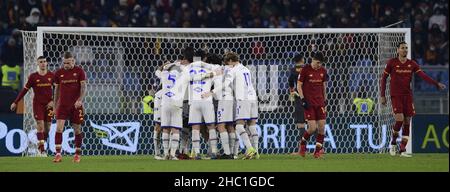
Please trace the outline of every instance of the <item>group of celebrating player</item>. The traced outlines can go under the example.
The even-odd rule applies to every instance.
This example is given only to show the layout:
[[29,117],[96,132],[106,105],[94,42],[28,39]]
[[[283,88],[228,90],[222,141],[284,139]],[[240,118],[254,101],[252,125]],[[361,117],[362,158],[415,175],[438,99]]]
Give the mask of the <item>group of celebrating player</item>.
[[[250,70],[241,64],[238,53],[228,52],[222,57],[216,54],[197,51],[192,47],[188,47],[183,50],[183,58],[173,63],[166,63],[156,71],[156,76],[161,80],[162,88],[155,94],[154,109],[154,117],[155,127],[153,137],[155,159],[177,160],[182,159],[201,159],[200,146],[200,134],[206,127],[208,131],[202,134],[204,139],[208,140],[211,159],[236,159],[239,152],[239,135],[246,149],[243,159],[258,159],[259,136],[256,126],[258,115],[258,101]],[[56,114],[57,125],[55,137],[56,152],[53,162],[62,162],[61,149],[62,137],[65,121],[69,119],[75,133],[75,155],[73,161],[79,164],[83,137],[81,127],[84,120],[83,103],[86,87],[86,76],[82,68],[75,65],[75,58],[68,51],[63,57],[63,67],[54,73],[48,71],[46,58],[42,56],[37,58],[38,71],[30,75],[26,84],[11,106],[11,110],[15,110],[18,103],[31,87],[34,91],[33,106],[33,114],[36,122],[39,156],[46,156],[44,144],[48,137],[49,128],[54,114]],[[306,145],[311,135],[316,134],[316,145],[313,156],[319,159],[323,154],[323,146],[325,134],[326,110],[326,83],[328,79],[327,71],[322,65],[326,57],[319,51],[312,55],[312,63],[304,66],[304,58],[299,54],[293,59],[296,64],[289,79],[290,95],[295,106],[294,118],[301,135],[298,154],[304,157],[307,150]],[[390,150],[391,155],[399,154],[404,157],[411,157],[406,151],[409,135],[410,120],[415,113],[410,83],[414,73],[427,82],[434,85],[441,90],[447,87],[427,76],[413,60],[407,59],[408,48],[406,42],[400,42],[397,48],[398,57],[389,60],[381,80],[381,104],[386,105],[385,91],[387,77],[391,75],[390,94],[395,119]],[[217,135],[220,137],[223,153],[219,156]],[[402,128],[402,139],[398,151],[396,141]],[[163,153],[161,154],[160,142],[162,142]],[[192,146],[189,152],[189,138]],[[219,101],[215,107],[213,100]],[[305,121],[309,127],[305,131]],[[187,115],[183,115],[183,109]]]
[[[239,147],[239,141],[237,135],[242,139],[246,149],[244,159],[259,158],[258,149],[259,136],[256,127],[256,121],[258,117],[258,107],[256,91],[252,83],[252,77],[249,69],[240,63],[238,54],[231,52],[226,53],[222,60],[219,55],[212,53],[205,53],[201,51],[196,51],[191,47],[186,47],[183,52],[183,58],[179,61],[165,65],[158,70],[156,75],[161,79],[162,89],[156,93],[154,116],[155,126],[154,134],[155,158],[176,160],[180,159],[201,159],[200,148],[200,133],[202,127],[206,127],[208,131],[204,136],[204,140],[208,140],[211,159],[232,159],[237,158]],[[218,155],[218,145],[217,130],[223,150],[223,155]],[[189,155],[188,145],[189,135],[192,143],[192,148]],[[183,119],[183,106],[188,112],[188,117]],[[162,157],[160,151],[159,140],[162,140],[163,152]],[[180,130],[184,130],[181,135],[181,150],[179,150]],[[216,110],[213,102],[213,98],[218,101]],[[162,128],[161,139],[158,139]],[[179,154],[175,154],[178,149]]]

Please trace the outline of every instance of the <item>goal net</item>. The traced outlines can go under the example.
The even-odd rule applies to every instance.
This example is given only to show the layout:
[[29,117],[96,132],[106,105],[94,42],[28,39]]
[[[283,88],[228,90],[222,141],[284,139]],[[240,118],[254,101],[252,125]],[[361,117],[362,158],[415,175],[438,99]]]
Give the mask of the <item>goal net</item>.
[[[241,62],[251,70],[259,101],[259,112],[258,129],[260,137],[260,153],[267,154],[291,153],[298,150],[299,131],[294,124],[293,112],[295,107],[289,99],[288,78],[291,69],[294,65],[292,58],[299,53],[304,54],[306,63],[311,62],[311,52],[323,51],[327,59],[324,63],[329,75],[327,86],[327,108],[326,133],[324,146],[327,153],[384,153],[389,146],[390,132],[394,122],[389,97],[387,106],[381,106],[379,99],[379,79],[384,69],[387,59],[396,56],[396,45],[402,41],[409,42],[410,33],[409,29],[216,29],[136,28],[74,28],[40,27],[37,32],[23,32],[24,44],[24,77],[36,70],[36,59],[39,54],[48,57],[50,71],[54,71],[62,66],[63,52],[70,51],[75,57],[76,63],[86,71],[87,79],[87,94],[84,101],[85,121],[81,127],[84,133],[83,148],[83,155],[153,154],[153,118],[151,114],[144,114],[142,100],[152,89],[156,91],[160,82],[154,73],[158,66],[167,61],[174,61],[180,58],[182,49],[189,45],[196,48],[223,55],[227,51],[234,51],[240,55]],[[28,133],[35,132],[35,124],[32,114],[32,93],[25,97],[24,131]],[[74,135],[71,126],[67,123],[63,136],[63,153],[74,153]],[[371,99],[374,103],[372,109],[366,114],[358,114],[354,100],[356,98]],[[32,155],[36,150],[36,138],[30,138],[24,155]],[[54,153],[54,142],[55,124],[53,124],[50,133],[49,142],[45,145]],[[314,146],[313,137],[308,147],[311,151]],[[201,151],[206,152],[207,146],[203,141]],[[368,110],[368,106],[363,104],[363,110]]]

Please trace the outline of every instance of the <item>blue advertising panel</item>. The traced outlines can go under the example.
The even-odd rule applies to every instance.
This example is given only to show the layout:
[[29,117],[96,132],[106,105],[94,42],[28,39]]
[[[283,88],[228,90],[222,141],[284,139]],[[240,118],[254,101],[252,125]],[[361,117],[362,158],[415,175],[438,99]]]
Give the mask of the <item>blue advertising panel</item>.
[[449,153],[449,130],[448,115],[417,115],[413,117],[413,153]]
[[[84,133],[83,148],[83,155],[112,155],[153,154],[153,149],[152,137],[153,131],[153,124],[151,115],[101,114],[92,115],[86,115],[86,120],[82,127]],[[384,125],[378,125],[375,123],[378,117],[369,115],[351,117],[338,115],[329,120],[326,125],[325,146],[326,152],[334,153],[377,152],[389,146],[387,134],[388,128]],[[265,118],[261,118],[258,122],[257,129],[260,136],[260,152],[273,154],[280,153],[287,153],[298,149],[298,141],[300,138],[298,130],[292,122],[291,114],[280,112],[274,113],[261,112],[260,116]],[[2,115],[2,119],[0,119],[0,156],[11,155],[18,155],[25,151],[26,147],[30,144],[37,142],[34,130],[26,134],[22,129],[22,117],[15,115]],[[73,145],[74,141],[74,135],[73,130],[68,125],[63,133],[63,140],[62,147],[64,153],[74,153],[75,149]],[[49,138],[45,145],[51,153],[55,151],[54,137],[56,125],[53,123],[50,129]],[[312,138],[307,148],[314,150],[314,138]],[[280,118],[280,114],[286,114],[284,118]],[[202,144],[202,149],[205,149],[207,145]],[[241,141],[241,149],[243,145]]]
[[26,133],[22,130],[23,124],[23,116],[15,114],[5,114],[1,113],[0,116],[0,156],[10,156],[19,155],[26,149],[27,145],[28,137]]
[[[83,155],[114,155],[153,154],[153,145],[152,141],[153,127],[152,117],[148,115],[142,115],[125,116],[125,114],[98,114],[96,115],[86,115],[86,120],[82,127],[84,133],[83,148]],[[369,115],[348,117],[336,115],[328,120],[326,125],[324,146],[327,153],[354,153],[361,152],[376,153],[387,149],[390,143],[388,135],[389,127],[375,123],[378,117]],[[279,118],[282,112],[274,113],[268,113],[262,112],[257,127],[260,138],[260,152],[273,154],[297,151],[299,138],[298,130],[293,123],[289,113],[285,118]],[[413,120],[413,153],[428,152],[448,152],[448,118],[444,115],[435,115],[429,116],[417,115]],[[22,116],[13,114],[1,114],[0,119],[0,156],[20,155],[26,150],[28,145],[37,142],[35,131],[24,132],[22,128]],[[70,154],[75,152],[73,130],[68,126],[63,133],[62,152]],[[45,146],[51,154],[55,150],[54,137],[56,125],[52,123],[48,141]],[[314,137],[308,145],[309,150],[314,150]],[[206,151],[206,145],[202,143],[202,149]],[[241,149],[244,146],[241,141]]]

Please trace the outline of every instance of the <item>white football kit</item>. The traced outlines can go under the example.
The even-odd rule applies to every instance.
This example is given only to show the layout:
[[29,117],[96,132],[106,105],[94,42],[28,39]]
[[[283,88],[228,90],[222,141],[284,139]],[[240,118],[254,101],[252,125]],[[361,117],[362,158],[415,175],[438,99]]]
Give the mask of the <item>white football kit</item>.
[[[204,79],[207,74],[206,72],[192,72],[188,71],[195,66],[202,64],[194,62],[188,65],[182,65],[178,62],[167,65],[161,73],[161,78],[163,86],[162,96],[161,121],[161,128],[177,128],[181,129],[183,125],[182,122],[182,113],[183,101],[185,97],[186,91],[191,82],[200,81],[198,80]],[[189,92],[189,99],[193,99],[193,97],[196,97]],[[214,115],[214,111],[212,108],[212,112]],[[201,92],[200,97],[201,99]]]
[[160,124],[161,120],[161,100],[162,90],[159,90],[159,91],[155,93],[153,112],[153,121],[156,123]]
[[232,71],[234,76],[234,94],[236,102],[235,120],[249,120],[258,118],[258,105],[256,92],[253,86],[252,82],[252,78],[249,69],[241,64],[238,64],[234,66]]
[[[212,78],[207,78],[199,80],[194,80],[189,82],[189,106],[190,104],[189,113],[189,125],[206,124],[213,124],[216,122],[215,117],[214,107],[211,96],[206,98],[202,98],[202,94],[206,93],[211,91],[212,82]],[[222,66],[214,65],[205,63],[200,61],[196,61],[187,66],[186,70],[188,71],[191,76],[201,75],[202,76]]]
[[[230,74],[230,70],[233,70],[229,66],[225,66],[224,68],[223,75],[218,76],[213,79],[215,89],[211,92],[213,92],[215,97],[218,101],[218,105],[216,115],[217,119],[217,123],[230,123],[234,122],[234,103],[235,105],[232,86],[232,82],[234,77]],[[228,79],[228,84],[227,82]]]
[[175,128],[182,129],[182,111],[183,97],[185,93],[186,86],[183,80],[183,66],[179,63],[174,63],[166,66],[164,70],[161,73],[162,90],[161,111],[161,128]]

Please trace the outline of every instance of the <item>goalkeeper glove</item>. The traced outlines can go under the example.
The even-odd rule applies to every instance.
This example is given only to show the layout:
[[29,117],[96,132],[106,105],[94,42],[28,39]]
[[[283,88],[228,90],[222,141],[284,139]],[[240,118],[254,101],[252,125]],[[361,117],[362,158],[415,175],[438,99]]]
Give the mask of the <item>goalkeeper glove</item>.
[[296,91],[291,91],[293,92],[290,92],[289,99],[292,103],[293,102],[295,101],[295,97],[299,97],[299,95]]
[[301,103],[304,109],[307,109],[308,108],[308,104],[305,98],[302,98],[301,101]]

